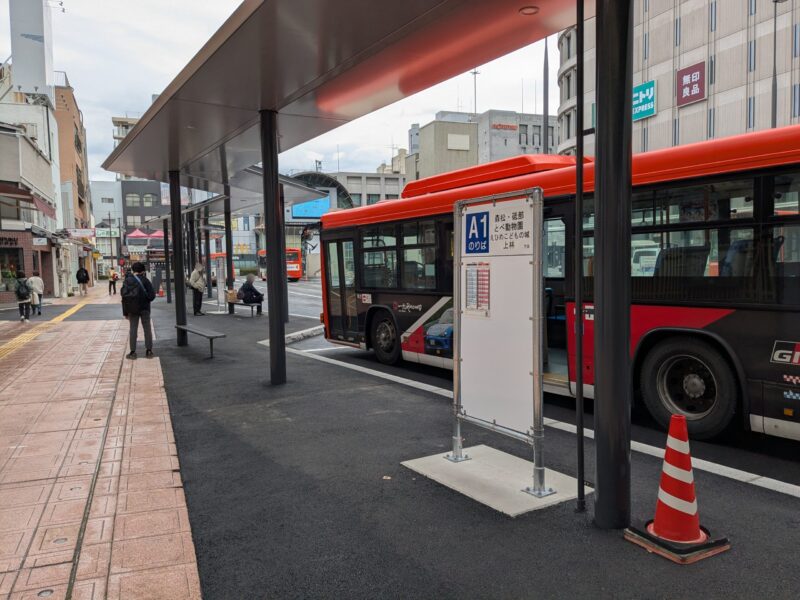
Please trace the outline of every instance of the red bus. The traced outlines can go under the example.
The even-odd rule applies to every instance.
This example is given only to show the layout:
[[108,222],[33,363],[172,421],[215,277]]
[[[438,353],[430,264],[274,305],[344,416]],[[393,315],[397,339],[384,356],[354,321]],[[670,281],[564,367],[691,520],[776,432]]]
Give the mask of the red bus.
[[[663,427],[672,413],[685,415],[694,438],[710,438],[722,432],[736,416],[746,429],[800,440],[800,125],[639,154],[633,157],[631,355],[636,396]],[[332,342],[373,350],[381,362],[409,361],[452,368],[453,205],[456,201],[541,187],[545,195],[545,256],[547,339],[546,392],[574,395],[574,347],[573,260],[575,171],[573,158],[560,156],[520,156],[408,183],[400,199],[322,216],[324,320],[326,336]],[[586,209],[584,219],[585,395],[593,397],[593,163],[586,162]]]
[[[286,259],[287,279],[295,282],[302,278],[303,274],[302,254],[300,248],[286,248]],[[263,249],[258,251],[260,265],[263,261],[266,267],[265,261],[266,257],[266,250]]]

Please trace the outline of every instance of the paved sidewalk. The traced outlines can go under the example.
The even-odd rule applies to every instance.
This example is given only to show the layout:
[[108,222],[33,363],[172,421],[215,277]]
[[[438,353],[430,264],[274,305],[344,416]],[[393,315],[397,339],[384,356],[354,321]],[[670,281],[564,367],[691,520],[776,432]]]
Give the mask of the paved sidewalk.
[[119,302],[119,296],[110,298],[94,289],[87,298],[70,298],[72,306],[50,321],[39,323],[0,322],[0,600],[39,598],[64,599],[201,598],[197,568],[159,359],[126,361],[127,322],[122,319],[75,320],[87,306]]

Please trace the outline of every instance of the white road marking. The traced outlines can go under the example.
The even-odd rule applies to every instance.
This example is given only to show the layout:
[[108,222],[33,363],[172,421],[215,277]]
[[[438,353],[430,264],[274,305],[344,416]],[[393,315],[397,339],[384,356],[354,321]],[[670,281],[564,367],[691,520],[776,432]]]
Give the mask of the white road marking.
[[[800,499],[800,486],[701,459],[692,458],[693,469],[708,472],[718,476],[768,489],[772,491],[795,497]],[[446,389],[364,367],[343,362],[339,360],[292,348],[286,348],[287,352],[370,375],[452,399],[453,395],[452,391]],[[631,450],[663,460],[665,453],[664,449],[631,440]],[[549,427],[573,434],[577,431],[574,425],[545,417],[544,424]],[[594,440],[594,431],[590,429],[584,429],[584,436]]]

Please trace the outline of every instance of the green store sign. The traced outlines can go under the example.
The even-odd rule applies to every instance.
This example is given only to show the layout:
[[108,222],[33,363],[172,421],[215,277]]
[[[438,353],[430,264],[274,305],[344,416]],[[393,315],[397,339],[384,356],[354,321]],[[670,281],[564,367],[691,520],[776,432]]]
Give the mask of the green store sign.
[[633,88],[632,113],[633,122],[643,119],[651,117],[657,113],[656,100],[656,84],[655,79],[638,85]]

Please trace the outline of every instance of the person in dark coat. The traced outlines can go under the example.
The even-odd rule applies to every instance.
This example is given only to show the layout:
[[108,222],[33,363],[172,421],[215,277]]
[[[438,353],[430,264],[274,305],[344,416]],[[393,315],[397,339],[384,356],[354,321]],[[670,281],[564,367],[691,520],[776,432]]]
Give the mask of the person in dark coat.
[[244,304],[257,304],[257,314],[262,315],[262,304],[265,296],[254,286],[255,276],[254,274],[248,274],[245,282],[240,289],[238,295]]
[[79,285],[80,291],[80,295],[83,296],[88,294],[88,284],[90,280],[89,274],[87,270],[82,266],[76,271],[76,280]]
[[144,263],[136,262],[132,266],[132,272],[127,272],[120,293],[122,300],[123,315],[129,320],[129,330],[130,352],[125,358],[132,359],[137,359],[136,351],[139,321],[141,321],[144,332],[145,345],[147,358],[153,358],[152,343],[152,326],[150,316],[151,303],[156,295],[152,284],[146,276]]

